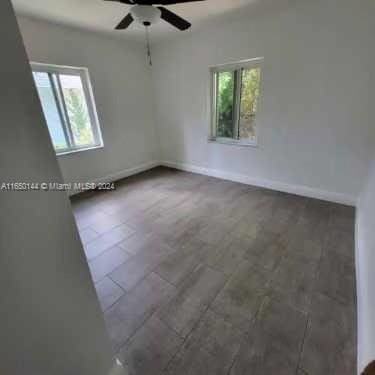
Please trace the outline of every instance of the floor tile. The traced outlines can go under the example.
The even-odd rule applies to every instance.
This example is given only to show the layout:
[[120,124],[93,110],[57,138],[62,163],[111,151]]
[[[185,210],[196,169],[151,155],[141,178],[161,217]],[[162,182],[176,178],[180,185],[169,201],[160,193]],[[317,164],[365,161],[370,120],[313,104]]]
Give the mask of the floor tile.
[[260,223],[254,222],[249,218],[242,218],[236,225],[231,232],[231,235],[236,238],[243,239],[249,237],[249,238],[253,238],[257,236],[257,235],[261,230],[262,226]]
[[340,229],[340,230],[352,232],[355,224],[355,208],[349,206],[341,205],[332,205],[329,224],[330,229]]
[[84,245],[95,239],[100,235],[92,229],[88,228],[87,228],[85,229],[84,229],[79,232],[81,240]]
[[133,234],[135,232],[125,224],[121,225],[112,229],[94,240],[85,245],[84,248],[88,260],[91,260],[102,253],[106,250],[122,241]]
[[93,223],[94,223],[99,220],[104,220],[109,217],[108,216],[107,214],[99,210],[95,210],[94,212],[89,212],[81,215],[77,214],[75,216],[77,225],[80,231],[88,227]]
[[127,261],[130,257],[124,250],[116,246],[114,246],[105,251],[95,258],[89,262],[89,266],[94,283],[99,281],[114,270]]
[[277,291],[295,308],[302,311],[308,311],[317,271],[317,263],[310,261],[294,253],[290,253],[283,257],[272,276],[272,279],[270,285]]
[[257,315],[254,328],[255,334],[261,336],[261,342],[271,343],[280,352],[293,363],[297,364],[302,346],[308,319],[307,314],[301,312],[291,307],[282,300],[266,296],[263,301],[260,309]]
[[205,350],[212,355],[219,358],[220,357],[230,358],[229,364],[233,359],[246,335],[246,331],[240,329],[224,319],[223,317],[215,313],[209,309],[198,324],[191,333],[184,344],[184,348],[197,347]]
[[246,253],[247,252],[252,240],[246,237],[241,239],[232,239],[227,243],[223,245],[217,245],[221,248],[216,258],[211,263],[212,267],[229,276],[234,272],[243,261]]
[[211,305],[211,307],[217,314],[222,315],[229,321],[235,324],[246,325],[250,320],[254,318],[261,304],[262,298],[265,293],[268,280],[266,274],[252,265],[250,262],[244,261],[241,264],[228,281]]
[[135,232],[129,226],[125,224],[121,224],[108,231],[103,235],[102,234],[101,238],[110,240],[114,242],[114,243],[118,243],[131,236]]
[[278,264],[284,255],[286,250],[286,246],[281,236],[267,230],[261,230],[253,240],[244,256],[254,264],[265,268],[272,271]]
[[325,244],[326,252],[328,251],[333,253],[339,258],[352,264],[354,263],[355,254],[354,249],[355,249],[354,240],[354,235],[353,231],[334,230],[330,230]]
[[106,216],[108,217],[98,219],[98,220],[91,222],[89,228],[93,229],[93,230],[101,235],[120,225],[124,223],[124,221],[120,220],[115,217],[111,215]]
[[179,336],[156,317],[152,316],[135,334],[124,348],[120,352],[119,356],[120,360],[127,364],[131,374],[136,375],[152,375],[159,374],[167,365],[169,361],[182,344],[183,339]]
[[179,251],[169,255],[164,261],[159,264],[159,266],[154,270],[158,274],[164,279],[172,284],[177,286],[189,276],[199,264],[200,260],[196,253],[184,251]]
[[355,299],[355,277],[354,264],[348,262],[330,254],[323,254],[318,271],[317,277],[316,288],[317,291],[341,302],[345,304],[353,304]]
[[243,333],[220,317],[208,310],[204,317],[187,339],[182,348],[174,358],[168,367],[166,373],[171,375],[186,374],[223,374],[227,374],[243,339]]
[[278,209],[273,212],[271,217],[267,219],[266,225],[267,227],[267,231],[276,234],[280,235],[284,233],[292,226],[297,222],[297,218],[293,215],[293,211],[290,209]]
[[210,375],[266,374],[311,375],[323,374],[338,375],[354,374],[356,370],[356,308],[354,252],[354,208],[324,201],[306,198],[200,175],[160,167],[117,182],[117,190],[104,194],[90,192],[71,198],[73,210],[96,285],[114,351],[121,350],[135,373]]
[[131,292],[127,293],[114,305],[104,314],[108,332],[115,352],[117,352],[135,332],[156,310],[163,303],[175,292],[175,288],[155,274],[152,273],[135,287]]
[[181,285],[177,290],[177,292],[157,313],[160,318],[182,336],[185,337],[191,330],[199,320],[202,315],[207,309],[208,305],[215,297],[224,284],[225,280],[224,276],[218,272],[204,266],[199,265]]
[[116,245],[122,248],[128,253],[132,255],[136,255],[139,251],[147,251],[148,247],[152,252],[152,247],[161,241],[160,237],[159,237],[154,234],[150,232],[146,233],[142,232],[136,232]]
[[228,219],[228,221],[220,220],[212,220],[197,233],[197,239],[209,244],[215,245],[219,244],[224,237],[228,234],[235,225],[236,221],[232,219]]
[[239,355],[230,371],[230,375],[266,375],[270,374],[287,375],[292,375],[296,373],[297,365],[289,359],[277,348],[270,343],[268,346],[259,344],[255,348],[253,343],[245,343],[242,347]]
[[288,230],[287,236],[288,240],[287,248],[289,253],[294,253],[299,256],[304,258],[309,261],[319,262],[322,254],[324,242],[321,237],[316,237],[313,231],[314,229],[308,225],[298,224]]
[[110,277],[124,289],[129,291],[135,286],[154,269],[170,254],[173,250],[166,245],[159,242],[160,243],[155,243],[149,248],[147,247],[132,257],[125,263],[124,263],[115,269],[110,273]]
[[356,373],[356,355],[357,341],[355,333],[356,319],[356,312],[354,306],[343,305],[325,295],[319,293],[315,293],[312,298],[311,309],[304,345],[302,353],[300,367],[310,374],[321,373],[328,373],[338,375],[347,375]]
[[122,289],[110,279],[106,277],[94,285],[96,289],[99,301],[101,305],[103,311],[107,310],[110,307],[121,297],[125,294],[124,290]]
[[213,300],[224,285],[226,281],[225,276],[221,273],[211,268],[207,267],[203,265],[198,265],[191,273],[187,279],[182,283],[178,290],[180,295],[184,295],[188,297],[193,297],[197,299],[202,303],[207,305]]
[[249,333],[241,346],[240,351],[232,368],[230,374],[234,375],[257,374],[261,375],[266,374],[283,374],[287,375],[296,373],[301,348],[304,336],[308,316],[292,309],[281,301],[273,300],[266,297],[256,318],[251,325],[249,329]]

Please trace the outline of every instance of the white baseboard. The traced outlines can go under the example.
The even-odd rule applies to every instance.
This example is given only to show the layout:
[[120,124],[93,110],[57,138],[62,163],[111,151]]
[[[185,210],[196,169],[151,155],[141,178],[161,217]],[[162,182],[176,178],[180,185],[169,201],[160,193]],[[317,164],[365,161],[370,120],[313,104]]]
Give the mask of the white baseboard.
[[340,193],[322,190],[300,185],[295,185],[277,181],[253,178],[249,176],[241,174],[226,172],[221,170],[202,167],[189,164],[167,161],[161,161],[160,165],[181,170],[200,174],[237,182],[241,183],[270,189],[302,196],[343,204],[351,206],[356,206],[356,197]]
[[[300,185],[295,185],[277,181],[255,178],[242,174],[232,173],[216,169],[202,167],[185,163],[181,163],[169,161],[151,161],[138,166],[126,169],[109,175],[94,179],[88,181],[95,183],[113,182],[153,168],[159,166],[164,166],[181,170],[200,174],[219,178],[245,184],[298,195],[347,205],[355,207],[357,202],[356,197],[340,193],[322,190]],[[69,195],[74,195],[79,193],[81,191],[75,190],[69,192]]]
[[135,167],[130,168],[99,178],[96,179],[91,182],[93,182],[97,183],[112,182],[137,174],[153,168],[160,165],[160,161],[152,161],[140,165]]
[[[114,182],[122,179],[148,170],[158,166],[160,165],[160,161],[152,161],[140,165],[135,167],[130,168],[111,174],[101,177],[93,179],[91,179],[87,182],[99,184],[97,183],[105,183]],[[69,191],[69,196],[72,196],[81,192],[81,190],[73,190]]]

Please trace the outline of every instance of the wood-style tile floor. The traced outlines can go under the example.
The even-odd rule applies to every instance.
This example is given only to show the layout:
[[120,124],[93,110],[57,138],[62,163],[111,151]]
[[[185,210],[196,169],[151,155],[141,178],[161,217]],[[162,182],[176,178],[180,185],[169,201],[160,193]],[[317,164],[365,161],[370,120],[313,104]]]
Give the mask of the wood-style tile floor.
[[72,199],[73,209],[114,350],[134,375],[350,375],[356,374],[356,310],[354,256],[354,208],[272,191],[161,167],[117,182],[117,191],[87,193]]

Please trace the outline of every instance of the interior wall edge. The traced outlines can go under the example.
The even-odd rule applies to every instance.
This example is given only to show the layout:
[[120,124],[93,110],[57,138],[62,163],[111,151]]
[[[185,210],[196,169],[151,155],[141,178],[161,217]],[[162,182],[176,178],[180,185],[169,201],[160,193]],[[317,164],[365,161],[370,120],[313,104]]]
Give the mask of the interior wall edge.
[[359,375],[369,362],[375,359],[375,342],[374,338],[375,326],[373,317],[375,309],[375,295],[373,291],[373,272],[375,261],[375,244],[373,230],[375,219],[374,211],[375,205],[375,197],[374,193],[375,189],[375,157],[369,168],[369,172],[367,178],[364,182],[364,188],[359,197],[356,215],[355,232],[355,255],[356,277],[357,303],[357,326],[358,338],[357,343],[358,373]]
[[[362,308],[362,297],[361,278],[359,277],[361,268],[360,265],[360,238],[359,240],[361,222],[360,217],[357,209],[355,220],[355,265],[356,283],[357,305],[357,374],[359,375],[361,373],[362,367],[361,363],[363,362],[362,357],[362,349],[363,345],[361,332],[363,331],[362,324],[363,326],[362,315],[363,315]],[[358,199],[358,207],[359,203],[360,199]]]

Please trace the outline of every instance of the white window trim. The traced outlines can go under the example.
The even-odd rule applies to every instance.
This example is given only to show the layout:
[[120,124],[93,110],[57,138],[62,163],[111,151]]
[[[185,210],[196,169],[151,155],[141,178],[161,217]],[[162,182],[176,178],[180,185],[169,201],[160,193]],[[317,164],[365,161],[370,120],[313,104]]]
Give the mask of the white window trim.
[[[80,76],[87,104],[90,120],[92,124],[92,130],[97,143],[94,145],[72,148],[61,150],[55,150],[57,156],[63,156],[80,152],[85,151],[99,149],[104,147],[104,144],[98,115],[92,86],[88,68],[84,67],[76,67],[42,63],[32,61],[30,64],[33,72],[38,72],[62,74],[78,75]],[[65,127],[65,124],[61,125]]]
[[[208,138],[208,143],[218,143],[227,145],[231,145],[244,147],[258,147],[258,131],[256,134],[254,140],[238,140],[233,138],[217,137],[216,134],[217,113],[216,98],[216,81],[214,78],[216,73],[226,71],[224,72],[238,70],[244,68],[262,68],[262,66],[264,59],[263,57],[253,58],[254,59],[243,60],[235,62],[227,63],[209,67],[210,75],[210,134]],[[239,92],[236,92],[236,95],[239,95]],[[256,123],[259,124],[258,118]]]

